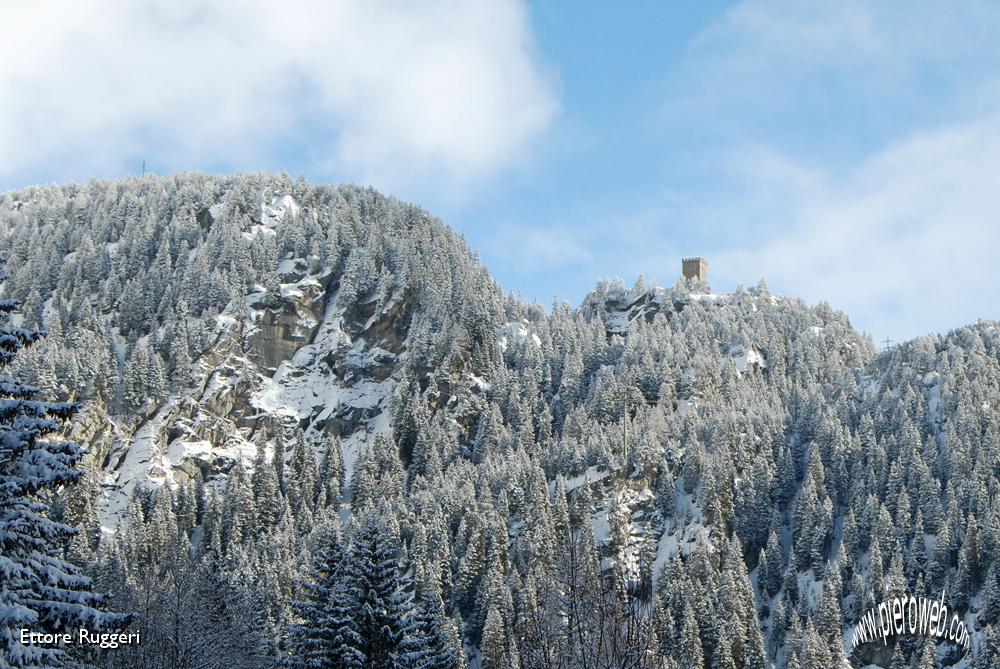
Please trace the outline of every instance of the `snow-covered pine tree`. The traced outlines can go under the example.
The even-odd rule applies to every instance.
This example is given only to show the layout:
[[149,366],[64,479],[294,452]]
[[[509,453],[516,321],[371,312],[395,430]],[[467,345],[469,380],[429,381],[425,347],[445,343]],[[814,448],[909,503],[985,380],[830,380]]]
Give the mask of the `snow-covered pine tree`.
[[294,669],[355,669],[365,666],[365,656],[361,650],[364,640],[360,637],[352,608],[356,604],[346,589],[349,566],[338,531],[332,527],[321,529],[315,550],[311,569],[301,585],[302,598],[292,603],[297,621],[289,625],[286,644],[288,652],[281,665]]
[[399,571],[397,549],[381,523],[374,517],[370,517],[354,538],[350,558],[352,571],[347,578],[349,597],[353,600],[352,615],[360,641],[359,649],[365,659],[364,666],[381,669],[394,669],[410,626],[409,618],[412,613],[412,604]]
[[496,608],[490,608],[486,616],[482,638],[482,666],[486,669],[501,669],[509,665],[506,642],[506,634],[502,617]]
[[412,669],[460,669],[463,665],[454,645],[454,639],[440,599],[436,593],[424,592],[414,604],[413,614],[409,618],[407,628],[400,646],[402,651],[398,657],[398,663],[401,668]]
[[42,336],[41,332],[20,328],[10,323],[10,314],[20,305],[16,299],[0,299],[0,654],[3,666],[19,667],[60,666],[68,655],[61,647],[22,644],[20,629],[51,633],[75,631],[81,627],[93,630],[124,625],[128,617],[103,611],[104,596],[92,591],[92,582],[79,568],[63,558],[64,548],[78,530],[50,518],[49,508],[39,497],[40,493],[56,490],[83,475],[75,466],[85,453],[82,447],[68,441],[44,439],[77,410],[74,404],[41,402],[33,399],[36,389],[4,373],[19,351],[35,342]]

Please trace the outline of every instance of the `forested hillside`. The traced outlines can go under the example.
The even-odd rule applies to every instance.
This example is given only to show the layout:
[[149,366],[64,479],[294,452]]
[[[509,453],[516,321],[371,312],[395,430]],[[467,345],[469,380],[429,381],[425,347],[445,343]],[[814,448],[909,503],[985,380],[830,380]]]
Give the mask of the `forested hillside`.
[[[93,577],[114,611],[133,612],[144,643],[105,652],[95,661],[102,667],[307,667],[681,669],[880,667],[1000,667],[1000,324],[986,321],[877,352],[841,312],[770,293],[765,283],[723,295],[690,281],[667,287],[602,280],[578,308],[559,301],[547,308],[504,293],[460,235],[422,210],[366,188],[320,186],[273,175],[204,176],[194,174],[36,188],[0,195],[0,253],[6,258],[3,297],[22,300],[16,325],[47,332],[6,370],[40,387],[43,401],[81,403],[64,435],[86,447],[81,479],[45,495],[55,519],[83,530],[64,542],[65,556]],[[866,610],[903,592],[945,598],[972,631],[972,651],[915,637],[851,650],[853,628]]]

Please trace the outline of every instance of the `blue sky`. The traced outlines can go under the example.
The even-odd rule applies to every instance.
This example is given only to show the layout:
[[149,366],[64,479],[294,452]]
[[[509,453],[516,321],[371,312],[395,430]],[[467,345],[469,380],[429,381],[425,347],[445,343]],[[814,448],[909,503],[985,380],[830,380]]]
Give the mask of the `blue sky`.
[[5,24],[19,27],[0,49],[0,188],[134,172],[143,158],[153,172],[286,170],[319,181],[368,183],[424,206],[463,233],[504,287],[547,305],[554,294],[575,303],[603,276],[675,282],[681,255],[707,256],[712,287],[723,292],[765,278],[772,290],[845,309],[859,329],[898,340],[1000,315],[1000,272],[994,271],[1000,236],[1000,7],[994,3],[885,2],[639,2],[627,4],[486,0],[476,3],[326,2],[240,3],[235,0],[178,0],[172,3],[98,0],[43,11],[30,2],[1,9]]

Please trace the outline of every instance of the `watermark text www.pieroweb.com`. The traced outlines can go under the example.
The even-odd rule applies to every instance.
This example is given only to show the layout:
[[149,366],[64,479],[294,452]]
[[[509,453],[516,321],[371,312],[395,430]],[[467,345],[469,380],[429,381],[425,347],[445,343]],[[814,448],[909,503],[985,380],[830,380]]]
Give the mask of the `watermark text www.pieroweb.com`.
[[945,639],[967,651],[970,647],[970,634],[963,620],[955,614],[948,618],[949,609],[945,603],[945,597],[943,592],[940,599],[936,600],[921,596],[907,595],[893,598],[870,609],[859,620],[852,639],[852,644],[854,648],[872,641],[880,640],[886,645],[892,637],[906,634],[932,637],[938,639]]

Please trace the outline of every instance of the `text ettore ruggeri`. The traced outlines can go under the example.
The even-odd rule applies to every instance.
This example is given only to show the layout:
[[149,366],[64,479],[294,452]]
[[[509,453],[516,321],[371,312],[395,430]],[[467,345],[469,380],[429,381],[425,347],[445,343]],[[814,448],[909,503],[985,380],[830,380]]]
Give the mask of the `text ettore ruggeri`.
[[140,645],[140,634],[136,632],[130,633],[95,632],[82,628],[73,633],[69,632],[61,633],[38,632],[27,629],[20,629],[20,644],[25,645],[48,646],[94,646],[104,649],[112,649],[127,645]]

